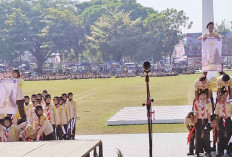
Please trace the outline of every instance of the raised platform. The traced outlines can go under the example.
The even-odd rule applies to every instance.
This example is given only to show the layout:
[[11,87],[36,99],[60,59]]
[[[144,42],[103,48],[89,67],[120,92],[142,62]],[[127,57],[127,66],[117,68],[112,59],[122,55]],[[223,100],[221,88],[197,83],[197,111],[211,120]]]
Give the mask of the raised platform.
[[[0,145],[0,156],[5,157],[87,157],[93,150],[93,153],[96,157],[96,152],[98,152],[99,157],[103,156],[102,148],[102,144],[101,140],[71,140],[67,141],[53,141],[33,142],[9,142],[5,143],[1,142]],[[99,151],[96,150],[96,146],[97,148],[99,145]]]
[[[160,124],[165,123],[163,124],[174,123],[184,123],[184,118],[186,117],[187,113],[191,111],[192,110],[192,106],[190,105],[187,105],[183,106],[152,106],[152,108],[155,112],[155,120],[154,117],[152,123],[156,124]],[[147,114],[146,107],[125,107],[117,113],[107,121],[107,125],[130,125],[143,124],[147,124]]]

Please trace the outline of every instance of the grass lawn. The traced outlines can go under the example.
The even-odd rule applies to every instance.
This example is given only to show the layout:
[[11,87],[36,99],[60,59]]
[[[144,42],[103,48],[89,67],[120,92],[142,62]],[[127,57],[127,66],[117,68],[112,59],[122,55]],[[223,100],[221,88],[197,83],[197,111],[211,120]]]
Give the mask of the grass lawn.
[[[81,118],[77,122],[77,134],[108,134],[131,133],[147,133],[147,125],[112,126],[107,126],[107,120],[125,106],[142,106],[140,105],[146,101],[146,91],[144,78],[138,77],[135,78],[127,78],[117,79],[113,78],[109,79],[100,79],[78,80],[43,81],[39,81],[25,82],[23,86],[25,95],[30,95],[40,93],[45,89],[53,96],[59,96],[63,93],[68,92],[73,92],[75,100],[78,102],[78,114]],[[150,78],[151,97],[155,99],[155,102],[151,105],[183,105],[192,104],[194,93],[193,81],[200,77],[200,74],[194,74],[192,75],[183,75],[171,77],[156,77]],[[153,124],[153,132],[186,132],[187,130],[183,124]]]

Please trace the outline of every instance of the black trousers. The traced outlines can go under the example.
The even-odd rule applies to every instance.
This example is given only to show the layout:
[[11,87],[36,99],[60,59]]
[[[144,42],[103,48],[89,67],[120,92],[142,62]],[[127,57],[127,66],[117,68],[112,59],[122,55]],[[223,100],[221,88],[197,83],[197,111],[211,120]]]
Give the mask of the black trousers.
[[[74,127],[73,128],[71,137],[75,138],[76,126],[76,121],[75,119]],[[74,117],[72,120],[74,121]]]
[[[211,151],[210,142],[210,126],[206,124],[208,124],[208,119],[206,119],[205,118],[204,123],[202,126],[202,121],[203,120],[199,119],[198,120],[195,127],[197,128],[195,128],[196,144],[195,143],[196,150],[196,154],[199,154],[200,153],[202,149],[200,148],[204,148],[204,150],[208,153],[212,152]],[[203,134],[203,138],[202,136]]]
[[224,149],[227,149],[227,152],[231,153],[232,151],[231,146],[228,145],[228,143],[232,134],[232,125],[231,118],[227,118],[226,120],[225,127],[223,124],[223,118],[220,118],[219,121],[219,135],[218,148],[218,152],[223,154],[224,153]]
[[[193,135],[191,139],[190,138],[189,148],[189,152],[192,153],[193,153],[194,149],[194,143],[195,135],[193,131]],[[193,128],[193,126],[190,126],[191,131]]]
[[18,108],[21,119],[26,119],[26,116],[24,108],[24,100],[16,100],[16,104],[18,105]]
[[55,136],[53,132],[49,134],[46,136],[47,135],[43,134],[43,139],[44,141],[55,140]]
[[68,124],[64,124],[64,127],[66,134],[63,135],[63,139],[68,140],[69,139],[68,134]]
[[60,125],[58,125],[56,129],[56,136],[57,140],[63,140],[63,133],[62,129]]

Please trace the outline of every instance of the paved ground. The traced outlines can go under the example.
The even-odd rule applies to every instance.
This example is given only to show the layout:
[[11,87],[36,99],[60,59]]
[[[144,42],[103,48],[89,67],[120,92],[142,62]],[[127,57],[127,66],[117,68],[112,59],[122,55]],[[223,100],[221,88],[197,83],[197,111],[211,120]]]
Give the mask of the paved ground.
[[[103,147],[104,157],[117,157],[116,150],[117,148],[121,150],[124,156],[125,157],[149,157],[148,136],[148,134],[118,134],[116,135],[77,135],[76,138],[79,139],[101,139],[103,142]],[[153,135],[153,157],[187,157],[188,148],[187,141],[187,133],[156,133],[154,134]],[[216,152],[212,153],[213,157],[217,156],[216,155],[215,153]]]
[[[183,123],[185,118],[186,114],[192,110],[192,106],[190,105],[186,105],[184,106],[153,106],[153,110],[155,111],[155,120],[153,117],[153,123]],[[140,124],[147,124],[147,118],[146,111],[146,107],[125,107],[117,113],[107,121],[107,125],[121,125]]]
[[[76,138],[79,139],[101,139],[103,142],[103,147],[104,157],[115,157],[117,156],[116,151],[117,148],[121,150],[124,155],[124,157],[148,157],[149,155],[148,138],[148,134],[118,134],[116,135],[77,135]],[[159,133],[157,134],[153,134],[153,152],[155,157],[186,157],[186,154],[188,150],[187,142],[186,137],[187,139],[187,134],[185,133]]]

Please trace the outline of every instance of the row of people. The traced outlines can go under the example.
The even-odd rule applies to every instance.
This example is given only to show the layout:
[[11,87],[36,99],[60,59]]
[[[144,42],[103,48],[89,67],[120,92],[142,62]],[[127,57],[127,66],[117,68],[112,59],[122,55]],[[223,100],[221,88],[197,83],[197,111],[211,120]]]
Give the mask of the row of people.
[[72,74],[70,77],[70,79],[89,79],[104,78],[111,78],[111,75],[109,74],[97,74],[92,73],[88,74]]
[[27,81],[34,81],[49,80],[63,80],[72,79],[70,80],[77,79],[89,79],[104,78],[111,78],[111,75],[107,74],[73,74],[71,75],[50,75],[34,76],[24,77],[24,80]]
[[[148,75],[151,77],[159,77],[172,76],[178,76],[178,73],[176,71],[164,72],[158,71],[160,72],[154,72]],[[144,77],[144,73],[140,73],[142,74],[139,76]]]
[[65,80],[70,78],[70,76],[68,75],[43,75],[41,76],[32,76],[24,77],[24,80],[27,81],[34,81],[49,80]]
[[75,139],[75,135],[77,114],[77,105],[75,101],[73,101],[73,93],[63,94],[62,93],[62,97],[53,97],[53,104],[51,101],[51,96],[44,91],[43,94],[32,95],[31,100],[32,104],[31,105],[29,96],[25,96],[24,110],[26,115],[26,119],[22,119],[18,111],[16,115],[1,115],[2,119],[0,121],[2,125],[0,128],[0,135],[1,141],[8,142],[21,140],[25,141],[52,140]]
[[[230,143],[230,139],[232,134],[232,124],[231,120],[232,112],[232,107],[230,103],[231,95],[232,81],[231,77],[227,74],[222,74],[216,81],[217,93],[216,103],[214,101],[212,95],[212,85],[215,82],[211,82],[207,79],[206,75],[202,75],[199,79],[196,80],[194,84],[195,88],[195,99],[193,105],[193,111],[189,113],[185,120],[185,123],[189,131],[188,141],[190,144],[189,151],[188,155],[194,155],[194,149],[195,147],[197,157],[201,155],[199,154],[205,151],[211,157],[211,151],[216,151],[216,144],[218,152],[217,157],[220,157],[224,155],[224,151],[226,148],[228,156],[232,156],[232,143]],[[210,133],[211,129],[213,134],[213,148],[210,147]]]
[[122,73],[118,74],[115,74],[115,78],[123,78],[136,77],[135,73]]

